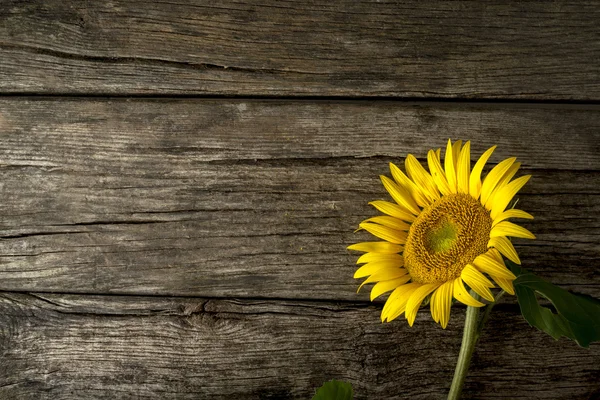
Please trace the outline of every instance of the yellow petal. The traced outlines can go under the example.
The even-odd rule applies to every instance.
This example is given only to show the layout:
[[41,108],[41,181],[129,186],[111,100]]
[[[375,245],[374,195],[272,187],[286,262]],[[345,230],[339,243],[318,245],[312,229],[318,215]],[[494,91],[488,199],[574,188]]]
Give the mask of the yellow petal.
[[403,187],[408,190],[418,205],[423,208],[431,204],[431,201],[427,199],[420,189],[416,186],[414,182],[410,179],[395,165],[395,164],[391,163],[389,164],[391,173],[396,182]]
[[505,210],[509,203],[520,189],[526,184],[531,177],[531,175],[526,175],[516,179],[497,191],[493,198],[491,206],[487,209],[491,209],[491,218],[494,219]]
[[452,301],[454,282],[450,281],[443,284],[434,292],[430,301],[432,316],[436,322],[439,322],[443,329],[446,329],[450,316],[450,310]]
[[348,246],[347,249],[350,250],[365,252],[392,253],[398,253],[402,250],[402,246],[395,244],[387,242],[361,242]]
[[383,213],[397,218],[405,221],[412,222],[416,219],[416,217],[401,207],[395,204],[385,201],[379,200],[368,203]]
[[445,159],[444,164],[446,177],[449,186],[452,193],[457,193],[457,177],[455,167],[455,163],[453,159],[453,150],[450,138],[447,144],[445,155]]
[[383,268],[375,272],[368,278],[366,283],[376,282],[389,280],[399,278],[408,274],[408,271],[404,268]]
[[500,180],[488,198],[485,207],[491,210],[491,205],[497,192],[506,186],[516,173],[521,165],[519,162],[515,162],[505,173]]
[[[513,285],[512,283],[514,279],[508,279],[496,276],[492,276],[495,282],[505,291],[513,295],[515,295]],[[502,256],[498,250],[494,248],[489,249],[487,254],[489,255],[499,263],[504,266],[505,266]]]
[[499,262],[495,258],[491,256],[486,253],[476,257],[473,263],[480,271],[484,272],[493,277],[498,277],[508,279],[516,279],[516,277],[509,269],[505,267],[503,263]]
[[496,260],[499,263],[503,266],[506,267],[503,259],[500,253],[497,249],[493,248],[489,248],[487,254],[489,256]]
[[448,195],[453,194],[448,183],[446,177],[436,153],[431,150],[428,153],[428,163],[429,167],[432,177],[440,192],[444,195]]
[[485,205],[489,197],[502,177],[515,161],[517,158],[513,157],[503,161],[494,167],[488,174],[484,180],[481,189],[481,204]]
[[396,309],[392,308],[388,314],[388,322],[393,320],[399,317],[406,310],[406,306],[408,303],[408,301],[414,292],[422,286],[419,282],[416,287],[411,287],[409,291],[404,292],[400,298],[398,298],[398,303]]
[[357,279],[369,276],[380,270],[385,269],[395,269],[400,268],[396,261],[392,260],[382,260],[378,261],[374,261],[366,264],[357,269],[354,275],[354,278]]
[[[508,279],[501,277],[496,276],[492,276],[492,279],[505,291],[512,295],[515,294],[512,282],[515,279]],[[489,249],[487,254],[489,255],[501,265],[506,268],[504,261],[499,251],[494,248]]]
[[497,146],[493,146],[485,152],[482,155],[476,163],[471,173],[469,183],[469,191],[470,195],[476,199],[478,199],[480,195],[481,187],[481,173],[486,163],[493,152]]
[[468,285],[480,296],[489,301],[494,302],[494,297],[489,289],[495,286],[480,272],[471,265],[467,265],[461,273],[461,277],[464,282]]
[[437,323],[439,323],[440,316],[439,314],[440,308],[438,304],[440,299],[440,291],[441,287],[440,287],[432,293],[430,300],[430,312],[433,320]]
[[391,228],[376,224],[363,222],[359,224],[360,228],[364,229],[376,236],[384,240],[388,241],[392,243],[401,244],[405,243],[408,235],[406,232],[398,231]]
[[366,284],[382,281],[385,281],[399,278],[408,276],[407,281],[410,277],[407,270],[403,268],[384,268],[376,271],[365,280],[361,284],[358,289],[357,292]]
[[471,142],[467,141],[461,151],[458,157],[457,168],[457,185],[458,193],[462,193],[469,194],[470,161],[470,143]]
[[403,231],[408,231],[411,225],[405,222],[404,222],[397,218],[390,216],[377,216],[368,219],[362,222],[370,222],[375,223],[392,228],[393,229]]
[[410,275],[406,275],[395,279],[385,281],[381,281],[375,284],[372,289],[370,295],[370,299],[371,301],[385,293],[395,289],[404,284],[410,279]]
[[425,170],[421,164],[413,155],[409,154],[406,158],[405,162],[405,166],[409,177],[420,187],[422,192],[430,201],[434,201],[440,198],[439,193],[431,175]]
[[406,189],[398,185],[392,180],[385,176],[381,175],[380,178],[385,188],[390,194],[396,203],[397,203],[411,213],[417,215],[420,213],[420,209],[411,195]]
[[507,171],[503,176],[499,182],[497,186],[502,187],[508,183],[514,176],[517,172],[521,165],[521,163],[519,162],[515,162]]
[[524,211],[516,209],[510,209],[501,213],[494,218],[492,225],[493,226],[497,225],[500,222],[509,218],[535,219],[534,218],[531,214],[530,214]]
[[382,322],[388,321],[389,322],[396,318],[404,312],[408,299],[414,290],[421,286],[421,284],[412,282],[413,283],[406,284],[399,287],[392,292],[385,304],[381,314],[381,318]]
[[412,326],[416,317],[419,308],[424,298],[441,285],[440,283],[432,283],[430,284],[424,284],[420,287],[415,290],[410,296],[406,305],[406,319],[408,320],[409,326]]
[[459,277],[454,280],[453,296],[459,301],[468,306],[477,307],[481,307],[486,304],[480,302],[471,296],[465,288],[463,283],[462,278]]
[[488,244],[488,247],[492,247],[498,250],[503,255],[508,259],[520,266],[521,262],[515,249],[511,242],[508,238],[501,236],[497,237],[491,238]]
[[376,253],[372,252],[370,253],[366,253],[359,257],[356,262],[357,264],[366,263],[377,261],[396,261],[398,266],[401,266],[405,263],[403,258],[400,254],[396,254]]
[[455,171],[457,171],[458,165],[458,160],[461,150],[462,140],[457,140],[452,146],[453,159],[454,167]]
[[484,275],[476,268],[472,264],[467,264],[461,272],[461,276],[466,283],[469,284],[464,278],[465,276],[470,281],[478,283],[488,288],[494,288],[494,284]]
[[512,280],[505,279],[497,277],[493,277],[494,281],[506,292],[512,295],[516,294],[515,293],[513,285]]
[[490,238],[501,236],[507,236],[524,238],[531,239],[537,238],[528,230],[522,227],[512,223],[508,221],[502,221],[493,227],[490,233]]

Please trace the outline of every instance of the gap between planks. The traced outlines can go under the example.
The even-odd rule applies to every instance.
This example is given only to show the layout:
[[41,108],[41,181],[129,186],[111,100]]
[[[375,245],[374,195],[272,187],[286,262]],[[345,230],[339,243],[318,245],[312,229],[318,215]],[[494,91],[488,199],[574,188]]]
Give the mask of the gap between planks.
[[567,109],[600,110],[600,100],[580,99],[519,99],[498,97],[494,98],[474,98],[414,97],[373,96],[365,95],[356,96],[342,95],[311,96],[301,95],[259,95],[211,94],[162,94],[158,93],[142,94],[133,92],[129,93],[78,93],[62,92],[48,93],[42,92],[38,93],[22,92],[0,92],[0,99],[32,100],[70,100],[74,99],[89,100],[106,100],[117,99],[173,101],[179,100],[210,101],[216,100],[254,102],[278,102],[282,101],[302,103],[306,102],[315,103],[356,103],[401,104],[407,106],[419,106],[442,107],[446,105],[461,105],[466,106],[487,105],[505,108],[516,107],[520,108],[529,106],[541,109]]

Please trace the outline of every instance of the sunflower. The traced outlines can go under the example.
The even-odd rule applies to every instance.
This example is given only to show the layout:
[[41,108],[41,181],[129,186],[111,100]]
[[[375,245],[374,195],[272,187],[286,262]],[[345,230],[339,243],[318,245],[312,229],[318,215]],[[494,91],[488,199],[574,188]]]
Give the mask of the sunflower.
[[[379,200],[368,203],[386,215],[371,217],[358,226],[384,241],[366,242],[351,245],[347,249],[365,252],[356,262],[363,265],[354,273],[355,278],[368,278],[359,286],[376,282],[371,291],[371,300],[391,291],[381,314],[382,322],[391,321],[403,314],[411,327],[422,303],[428,296],[432,318],[444,328],[448,325],[453,298],[468,306],[477,307],[485,306],[479,299],[494,301],[491,290],[496,284],[507,293],[514,294],[513,281],[516,277],[505,265],[502,256],[520,265],[520,259],[508,237],[535,239],[530,231],[507,220],[513,218],[533,219],[532,215],[524,211],[507,207],[515,195],[532,176],[527,175],[512,180],[521,164],[514,158],[509,158],[496,165],[481,181],[482,170],[496,147],[492,147],[484,152],[471,170],[470,142],[456,141],[453,145],[449,139],[446,149],[443,168],[441,162],[441,150],[429,150],[427,157],[429,173],[411,153],[405,159],[406,174],[390,162],[392,179],[381,175],[382,183],[393,199],[394,203]],[[481,297],[476,299],[469,292],[469,288]]]

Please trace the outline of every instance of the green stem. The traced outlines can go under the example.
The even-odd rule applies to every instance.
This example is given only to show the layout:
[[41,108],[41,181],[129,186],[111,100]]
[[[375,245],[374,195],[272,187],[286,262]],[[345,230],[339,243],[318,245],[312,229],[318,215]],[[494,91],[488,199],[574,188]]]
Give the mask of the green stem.
[[[474,349],[483,329],[484,325],[488,318],[492,308],[505,292],[501,290],[496,297],[494,303],[489,304],[486,308],[481,319],[479,319],[479,307],[467,307],[465,323],[461,347],[451,387],[448,396],[448,400],[456,400],[460,398],[461,393],[468,371],[471,359]],[[476,294],[471,292],[472,296],[479,301],[480,297]]]
[[479,335],[478,332],[478,323],[479,307],[467,307],[464,331],[461,346],[453,380],[448,396],[448,400],[456,400],[460,398],[461,393],[467,374],[471,358]]

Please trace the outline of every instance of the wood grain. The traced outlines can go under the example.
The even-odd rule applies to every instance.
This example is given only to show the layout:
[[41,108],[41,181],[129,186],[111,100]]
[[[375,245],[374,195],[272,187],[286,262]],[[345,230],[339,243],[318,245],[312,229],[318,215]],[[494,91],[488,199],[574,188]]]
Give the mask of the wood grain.
[[515,241],[526,267],[567,288],[600,297],[600,201],[599,109],[583,107],[424,106],[395,103],[255,101],[45,100],[10,99],[0,102],[2,133],[0,137],[0,213],[0,288],[4,290],[271,298],[368,300],[368,293],[355,294],[357,283],[352,277],[356,257],[344,249],[351,243],[371,239],[367,233],[352,233],[360,221],[377,213],[366,203],[386,196],[376,176],[387,173],[388,161],[399,161],[408,151],[423,155],[428,147],[442,145],[449,135],[473,138],[475,154],[494,143],[500,143],[493,163],[514,153],[534,177],[520,194],[521,207],[535,214],[536,220],[524,224],[538,235],[537,241]]
[[[270,399],[275,398],[308,399],[322,382],[334,378],[351,381],[357,398],[416,399],[444,398],[449,386],[459,348],[464,309],[455,306],[447,331],[435,326],[426,310],[421,310],[413,329],[402,320],[382,325],[378,318],[380,308],[356,303],[343,303],[248,300],[186,299],[3,293],[0,297],[0,351],[3,361],[0,367],[0,394],[1,398],[72,399],[183,399],[216,398]],[[585,399],[598,389],[600,354],[598,344],[585,351],[567,340],[556,341],[528,326],[512,307],[501,307],[495,310],[478,346],[465,390],[465,399]]]
[[375,97],[513,99],[598,101],[600,97],[600,10],[595,1],[583,0],[568,2],[477,1],[437,2],[355,1],[332,2],[315,0],[274,2],[264,1],[160,1],[120,0],[101,2],[50,0],[21,1],[9,0],[0,3],[0,91],[7,93],[84,94],[151,94],[271,96],[371,96]]

